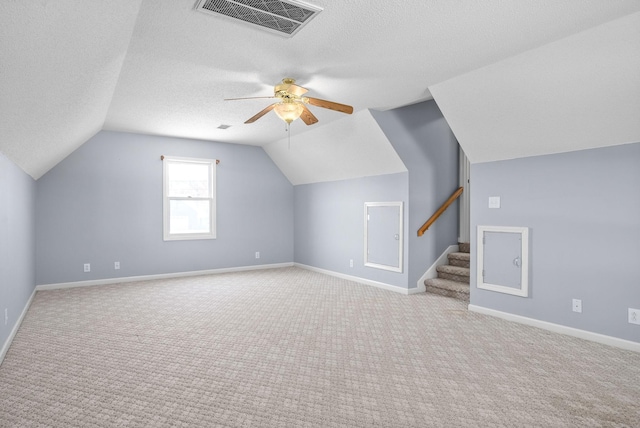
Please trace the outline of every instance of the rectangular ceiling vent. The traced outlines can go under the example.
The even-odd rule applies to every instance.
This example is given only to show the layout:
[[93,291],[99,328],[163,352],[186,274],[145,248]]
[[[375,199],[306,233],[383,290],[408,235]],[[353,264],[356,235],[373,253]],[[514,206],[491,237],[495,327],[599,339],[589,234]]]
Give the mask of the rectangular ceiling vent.
[[258,26],[267,31],[291,38],[296,33],[323,9],[316,6],[294,0],[199,0],[196,10],[210,14],[218,14]]

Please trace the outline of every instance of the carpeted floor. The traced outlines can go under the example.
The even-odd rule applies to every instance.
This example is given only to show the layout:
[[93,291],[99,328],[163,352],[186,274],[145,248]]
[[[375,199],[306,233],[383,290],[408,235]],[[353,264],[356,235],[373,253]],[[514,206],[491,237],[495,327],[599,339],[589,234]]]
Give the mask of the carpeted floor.
[[638,354],[469,312],[464,303],[436,295],[423,294],[406,296],[296,268],[288,268],[198,277],[38,292],[0,370],[0,427],[12,427],[426,427],[435,426],[458,427],[636,427],[640,426],[640,360]]

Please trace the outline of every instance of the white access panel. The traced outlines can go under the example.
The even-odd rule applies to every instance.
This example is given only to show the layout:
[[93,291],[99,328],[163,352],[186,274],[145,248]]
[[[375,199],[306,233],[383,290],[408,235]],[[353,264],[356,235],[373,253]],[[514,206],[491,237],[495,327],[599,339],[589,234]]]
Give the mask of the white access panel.
[[528,297],[528,227],[478,226],[477,247],[477,288],[524,297]]

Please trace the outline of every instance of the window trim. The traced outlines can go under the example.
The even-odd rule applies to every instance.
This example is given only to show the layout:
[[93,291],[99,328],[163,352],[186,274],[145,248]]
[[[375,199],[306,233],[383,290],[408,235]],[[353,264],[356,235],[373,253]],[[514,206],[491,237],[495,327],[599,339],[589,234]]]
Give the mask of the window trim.
[[[216,159],[210,159],[182,157],[164,156],[163,163],[163,241],[193,240],[216,239],[217,235],[216,224]],[[182,163],[205,164],[209,166],[210,186],[210,197],[169,197],[167,193],[169,180],[168,167],[171,163]],[[205,200],[210,201],[210,211],[209,215],[210,223],[210,232],[204,233],[191,233],[171,234],[169,229],[170,213],[170,200]]]

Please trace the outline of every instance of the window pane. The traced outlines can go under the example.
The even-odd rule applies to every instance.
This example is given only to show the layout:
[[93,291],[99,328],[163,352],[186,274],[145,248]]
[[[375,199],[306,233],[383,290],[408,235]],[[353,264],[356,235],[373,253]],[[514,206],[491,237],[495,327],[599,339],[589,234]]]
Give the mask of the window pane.
[[195,201],[187,200],[170,200],[169,227],[169,234],[176,234],[203,233],[210,233],[210,201],[205,201],[199,200]]
[[168,197],[210,197],[211,193],[209,186],[209,165],[196,163],[182,163],[172,162],[168,164]]

